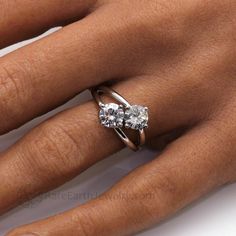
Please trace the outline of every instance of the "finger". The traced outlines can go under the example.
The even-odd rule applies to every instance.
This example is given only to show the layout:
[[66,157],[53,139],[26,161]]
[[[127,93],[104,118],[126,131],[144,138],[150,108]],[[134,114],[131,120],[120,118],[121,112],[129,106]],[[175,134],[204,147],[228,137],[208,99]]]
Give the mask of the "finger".
[[202,124],[175,142],[158,158],[134,171],[117,184],[110,190],[96,199],[65,213],[47,219],[12,231],[8,236],[22,236],[27,233],[34,233],[37,235],[49,236],[72,235],[95,235],[112,236],[133,235],[139,231],[151,226],[159,222],[196,199],[217,187],[231,180],[234,167],[232,167],[234,157],[236,149],[222,144],[222,139],[226,142],[230,140],[228,136],[231,127],[225,127],[227,132],[220,132],[216,131],[216,125]]
[[0,23],[0,48],[34,36],[42,33],[51,27],[60,26],[79,19],[88,13],[90,8],[95,4],[96,0],[88,0],[84,1],[80,0],[65,1],[63,0],[55,1],[45,0],[41,1],[23,0],[19,0],[15,1],[1,1],[0,16],[1,16]]
[[[194,57],[200,69],[193,75],[192,67],[183,67],[182,61],[169,72],[168,62],[166,65],[166,57],[162,58],[162,43],[155,45],[161,59],[157,63],[150,50],[150,42],[152,46],[154,41],[147,36],[144,41],[137,40],[143,32],[148,35],[150,31],[145,31],[141,20],[138,18],[134,28],[133,21],[138,14],[140,6],[135,11],[135,17],[125,10],[123,4],[104,4],[82,20],[66,27],[62,30],[0,59],[0,117],[1,121],[0,126],[0,133],[4,133],[13,129],[23,124],[29,120],[50,110],[61,104],[81,91],[92,86],[99,84],[112,78],[128,78],[139,75],[148,74],[152,74],[158,70],[158,80],[163,80],[163,85],[171,84],[173,91],[177,86],[179,95],[181,84],[185,83],[185,88],[182,92],[182,97],[187,94],[186,101],[190,100],[195,96],[195,103],[189,108],[197,113],[196,104],[203,104],[201,109],[209,107],[209,102],[216,99],[208,98],[209,94],[214,94],[217,92],[222,95],[222,91],[217,91],[209,93],[209,89],[213,90],[213,88],[206,88],[205,82],[202,78],[213,76],[211,72],[207,71],[201,57]],[[159,40],[163,43],[163,35],[159,31],[160,35],[155,35],[155,42]],[[189,84],[189,74],[196,78],[193,83]],[[180,106],[176,114],[178,117],[182,112],[182,106]],[[201,90],[205,93],[201,97],[197,95]],[[167,84],[166,80],[173,81]],[[178,103],[178,101],[172,101],[172,103]],[[119,5],[121,9],[117,11]],[[178,76],[178,79],[172,79]],[[156,88],[153,86],[152,91]],[[185,93],[188,88],[189,92]],[[196,98],[200,97],[200,101]],[[212,62],[210,57],[209,61]]]
[[[0,201],[0,212],[3,212],[12,207],[38,194],[54,188],[64,183],[95,163],[113,153],[123,148],[122,143],[114,133],[113,130],[107,129],[101,126],[98,121],[98,109],[94,102],[90,102],[83,105],[64,112],[47,121],[38,127],[14,146],[6,152],[0,160],[0,176],[1,182]],[[161,134],[185,125],[191,125],[190,121],[196,122],[197,117],[194,110],[184,109],[185,104],[181,103],[184,114],[180,113],[180,104],[172,102],[179,100],[177,91],[162,85],[153,90],[154,81],[147,83],[146,78],[126,80],[116,85],[114,89],[125,96],[131,104],[141,104],[149,107],[150,113],[149,129],[147,129],[148,138]]]

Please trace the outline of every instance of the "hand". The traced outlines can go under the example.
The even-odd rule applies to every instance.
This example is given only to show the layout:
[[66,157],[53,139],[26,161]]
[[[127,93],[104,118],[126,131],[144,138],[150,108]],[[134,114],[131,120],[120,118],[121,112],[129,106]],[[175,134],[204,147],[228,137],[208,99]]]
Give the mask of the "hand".
[[[43,236],[78,235],[83,236],[132,235],[160,221],[206,193],[226,183],[234,182],[236,178],[236,66],[236,3],[232,0],[215,1],[161,0],[112,0],[32,1],[5,1],[1,4],[0,45],[4,46],[36,35],[53,26],[68,25],[55,33],[28,46],[22,48],[0,59],[0,130],[3,134],[52,109],[84,90],[115,78],[114,88],[132,103],[147,105],[150,110],[150,120],[147,132],[149,141],[161,139],[163,135],[184,128],[184,134],[167,146],[159,157],[147,164],[136,169],[103,195],[83,205],[54,217],[13,230],[7,236],[17,236],[31,233]],[[98,109],[93,100],[82,105],[63,112],[37,127],[8,150],[3,153],[0,159],[0,209],[2,213],[26,200],[60,185],[71,179],[95,163],[124,147],[112,130],[104,128],[99,124],[97,115]],[[132,197],[132,201],[122,198],[111,198],[122,192]],[[140,199],[145,193],[152,198]]]

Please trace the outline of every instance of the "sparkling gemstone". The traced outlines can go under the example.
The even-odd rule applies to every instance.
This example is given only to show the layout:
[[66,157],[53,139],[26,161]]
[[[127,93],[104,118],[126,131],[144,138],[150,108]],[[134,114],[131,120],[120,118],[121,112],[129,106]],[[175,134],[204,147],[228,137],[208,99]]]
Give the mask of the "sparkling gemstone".
[[148,109],[149,108],[138,105],[133,105],[125,111],[125,127],[137,130],[145,128],[148,126]]
[[108,103],[110,104],[104,104],[101,108],[99,113],[99,117],[102,125],[108,128],[119,128],[123,127],[124,117],[124,112],[123,107],[124,106],[113,103]]

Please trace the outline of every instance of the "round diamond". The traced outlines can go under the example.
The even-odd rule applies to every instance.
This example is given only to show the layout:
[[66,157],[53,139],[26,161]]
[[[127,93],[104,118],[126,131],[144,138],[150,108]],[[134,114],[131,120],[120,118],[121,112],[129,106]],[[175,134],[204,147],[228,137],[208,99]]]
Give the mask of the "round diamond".
[[118,128],[123,127],[124,115],[123,107],[124,106],[113,103],[108,103],[110,104],[104,104],[101,108],[100,112],[99,113],[99,117],[102,125],[103,125],[108,128]]
[[133,105],[125,111],[125,127],[133,129],[138,130],[145,128],[148,126],[148,109],[149,108],[138,105]]

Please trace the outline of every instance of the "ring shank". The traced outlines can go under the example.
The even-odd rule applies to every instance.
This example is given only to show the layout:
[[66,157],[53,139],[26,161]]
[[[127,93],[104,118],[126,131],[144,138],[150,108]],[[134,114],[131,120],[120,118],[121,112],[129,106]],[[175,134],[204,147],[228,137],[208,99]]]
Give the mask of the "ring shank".
[[127,108],[129,108],[131,106],[127,100],[118,93],[112,89],[104,86],[100,86],[100,87],[93,89],[92,92],[93,96],[97,102],[99,106],[104,104],[101,98],[102,93],[103,94],[106,94],[113,98],[114,99],[119,102]]

